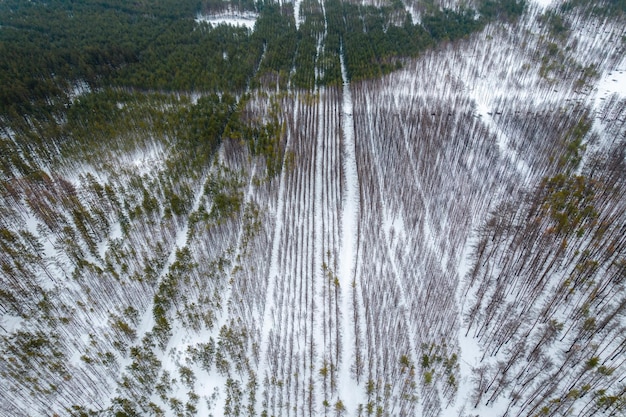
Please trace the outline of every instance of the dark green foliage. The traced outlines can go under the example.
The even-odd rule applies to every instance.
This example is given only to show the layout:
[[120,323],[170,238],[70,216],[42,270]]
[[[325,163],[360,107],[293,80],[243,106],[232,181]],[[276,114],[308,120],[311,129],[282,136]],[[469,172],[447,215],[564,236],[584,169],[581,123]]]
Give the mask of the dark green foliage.
[[559,9],[563,14],[577,8],[583,9],[588,14],[603,17],[610,17],[620,15],[626,13],[626,0],[604,0],[592,2],[587,0],[569,0],[559,6]]
[[243,398],[243,393],[241,384],[239,381],[229,378],[228,377],[226,384],[226,396],[223,413],[224,416],[240,416],[243,408],[242,400]]
[[113,399],[112,411],[115,411],[114,417],[139,417],[140,415],[136,410],[134,405],[129,399],[117,397]]
[[367,6],[359,6],[341,2],[337,0],[333,0],[326,3],[327,18],[329,27],[325,51],[326,57],[325,75],[324,82],[328,84],[341,84],[341,75],[339,63],[339,53],[345,54],[348,77],[354,80],[382,75],[381,63],[387,58],[395,54],[394,48],[385,51],[381,54],[377,46],[383,48],[387,38],[382,28],[388,23],[387,18],[388,10]]
[[346,14],[343,7],[347,5],[338,0],[330,0],[325,2],[325,6],[327,25],[327,32],[323,54],[319,59],[320,61],[319,65],[323,72],[323,76],[321,83],[327,85],[341,85],[341,71],[339,55],[342,50],[342,42],[344,41],[347,22],[344,18]]
[[0,80],[4,88],[0,91],[0,114],[9,116],[13,123],[19,123],[23,114],[49,121],[63,112],[69,100],[68,96],[75,83],[84,82],[92,89],[107,86],[133,87],[145,89],[190,90],[212,91],[223,90],[242,91],[247,85],[262,51],[262,45],[257,42],[254,48],[248,29],[223,26],[211,29],[208,25],[197,25],[193,19],[201,4],[195,0],[158,2],[129,3],[113,0],[108,1],[64,2],[53,0],[45,3],[12,1],[0,3],[0,49],[3,59],[0,63]]
[[[3,337],[2,349],[0,357],[0,369],[5,377],[9,377],[16,381],[26,382],[33,395],[40,393],[49,394],[56,390],[55,382],[71,380],[72,376],[67,367],[67,358],[65,354],[65,348],[59,337],[53,334],[46,334],[40,331],[29,332],[23,331],[18,331],[8,336]],[[39,380],[40,371],[50,374],[48,378]]]
[[190,356],[191,360],[195,363],[199,364],[201,368],[208,372],[212,366],[215,354],[215,344],[214,339],[210,338],[209,342],[203,344],[201,343],[194,346],[190,346],[187,348],[187,352]]
[[255,63],[260,55],[260,47],[253,47],[248,30],[244,28],[236,28],[224,25],[211,28],[206,24],[199,25],[190,20],[179,20],[164,29],[139,55],[139,60],[120,69],[111,81],[116,85],[129,86],[145,89],[215,91],[243,91],[254,70]]
[[297,33],[293,16],[293,11],[289,8],[291,4],[282,7],[277,4],[268,4],[261,8],[262,12],[256,24],[252,39],[255,46],[260,48],[264,51],[257,78],[262,81],[269,81],[273,86],[277,83],[284,89],[287,85],[288,77],[293,65],[297,42]]
[[304,3],[301,7],[306,8],[306,17],[305,21],[301,23],[297,35],[297,47],[295,59],[296,72],[293,76],[292,82],[297,87],[312,90],[315,85],[315,70],[317,66],[323,71],[323,64],[317,55],[318,39],[324,34],[324,15],[319,4],[311,1]]
[[542,23],[548,25],[550,32],[552,36],[557,37],[564,38],[569,29],[569,25],[562,15],[552,10],[548,10],[548,11],[539,17],[538,20]]
[[591,123],[586,116],[582,119],[573,127],[567,132],[565,152],[561,157],[559,161],[559,166],[568,170],[572,170],[577,168],[582,158],[582,154],[586,147],[583,143],[584,138],[591,128]]
[[[422,26],[411,24],[410,17],[406,14],[402,25],[397,25],[390,22],[396,14],[394,9],[388,8],[361,7],[360,10],[355,10],[357,6],[345,4],[346,27],[345,36],[346,65],[351,79],[369,78],[387,73],[398,68],[400,63],[398,59],[402,57],[416,56],[432,44],[432,38]],[[364,16],[362,22],[359,17],[360,13]]]
[[568,176],[563,174],[559,174],[551,178],[545,179],[541,182],[540,191],[542,206],[542,211],[546,211],[553,221],[553,226],[550,231],[559,234],[567,235],[574,232],[581,234],[588,225],[596,219],[598,215],[593,203],[595,195],[595,185],[593,181],[583,176]]
[[58,160],[65,164],[73,160],[91,163],[100,156],[112,151],[131,152],[153,143],[155,138],[161,140],[176,137],[181,130],[179,125],[184,122],[180,116],[182,108],[187,105],[185,101],[173,96],[107,89],[96,92],[83,94],[66,109],[66,123],[60,126],[57,135],[32,139],[42,143],[35,150],[40,153],[44,149],[51,149],[49,158],[54,161]]
[[479,11],[483,19],[490,21],[493,20],[499,20],[514,21],[520,16],[521,16],[525,9],[527,4],[527,0],[483,0],[479,8]]
[[236,103],[234,98],[226,93],[221,98],[215,94],[209,96],[200,98],[197,103],[182,115],[185,121],[180,127],[184,132],[183,136],[184,140],[180,144],[181,151],[185,151],[186,155],[201,155],[205,163],[207,158],[214,153],[221,141],[223,132],[232,114],[236,108]]
[[423,18],[423,24],[425,28],[430,34],[435,41],[450,40],[456,40],[468,35],[473,32],[483,28],[485,21],[483,20],[475,19],[473,10],[469,9],[462,9],[455,11],[449,9],[445,9]]
[[271,178],[279,174],[282,167],[284,152],[283,146],[281,144],[282,128],[275,116],[273,121],[259,128],[255,128],[250,132],[249,143],[253,155],[260,155],[265,156],[267,176]]
[[243,199],[243,194],[242,189],[244,184],[238,174],[220,165],[220,169],[209,177],[205,186],[205,193],[211,197],[212,201],[212,206],[208,218],[219,223],[225,219],[240,213],[241,206]]

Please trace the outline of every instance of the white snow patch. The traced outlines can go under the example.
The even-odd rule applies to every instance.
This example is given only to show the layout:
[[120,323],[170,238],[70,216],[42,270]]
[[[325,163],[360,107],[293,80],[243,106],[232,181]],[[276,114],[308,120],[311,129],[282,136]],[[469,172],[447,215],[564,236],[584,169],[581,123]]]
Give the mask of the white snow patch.
[[[39,222],[30,211],[28,212],[24,212],[22,215],[25,220],[28,231],[33,235],[39,237],[43,247],[43,252],[42,256],[49,259],[59,259],[59,255],[54,246],[54,242],[47,236],[40,233]],[[50,276],[44,273],[37,276],[38,280],[36,281],[46,290],[52,290],[56,284]],[[56,269],[55,265],[51,263],[51,269]]]
[[5,332],[9,334],[17,330],[21,327],[22,320],[20,317],[7,314],[3,314],[0,318],[0,330],[4,330]]
[[413,25],[417,25],[421,24],[421,15],[417,9],[412,5],[411,6],[407,5],[406,8],[407,13],[409,13],[411,20],[411,21]]
[[71,103],[73,103],[79,98],[83,95],[91,92],[91,89],[88,84],[84,81],[80,80],[75,83],[72,87],[71,91],[68,93],[68,97]]
[[197,15],[195,20],[197,23],[206,22],[213,26],[222,25],[241,26],[253,30],[258,16],[258,14],[251,12],[240,12],[230,11],[223,14],[215,15]]
[[554,1],[555,0],[534,0],[534,1],[540,8],[545,9],[551,6]]
[[190,94],[190,100],[193,105],[197,105],[198,100],[203,96],[199,93],[195,92]]
[[296,27],[298,30],[300,25],[304,20],[300,13],[301,6],[302,0],[294,0],[294,16]]
[[131,155],[132,161],[131,163],[133,168],[138,171],[139,176],[153,172],[157,172],[162,169],[165,159],[163,155],[165,150],[160,146],[156,145],[149,149],[139,151]]
[[1,133],[5,135],[6,135],[6,137],[12,141],[15,141],[15,133],[10,127],[6,126],[2,126],[0,132]]
[[597,85],[596,108],[599,108],[599,101],[605,99],[614,94],[624,97],[626,97],[626,66],[625,68],[609,72],[601,78]]
[[169,372],[171,377],[178,380],[172,387],[172,397],[182,399],[187,397],[189,389],[179,378],[181,366],[189,367],[196,379],[194,390],[202,400],[198,402],[197,407],[198,411],[197,415],[220,415],[224,408],[226,397],[222,394],[221,389],[226,386],[227,378],[215,372],[208,372],[190,360],[187,349],[200,343],[204,343],[210,339],[210,332],[204,331],[194,334],[188,332],[181,327],[179,322],[173,329],[173,335],[169,342],[164,355],[158,358],[162,361],[162,370]]

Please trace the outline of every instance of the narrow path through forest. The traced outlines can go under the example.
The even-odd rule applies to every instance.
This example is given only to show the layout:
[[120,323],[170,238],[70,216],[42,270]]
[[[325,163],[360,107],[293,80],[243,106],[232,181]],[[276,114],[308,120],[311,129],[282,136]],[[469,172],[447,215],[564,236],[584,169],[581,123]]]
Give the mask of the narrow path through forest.
[[339,389],[340,397],[348,413],[355,412],[357,405],[357,397],[350,374],[350,370],[352,362],[352,352],[355,345],[354,341],[353,328],[348,322],[353,315],[348,313],[352,310],[350,295],[355,276],[356,257],[358,246],[358,221],[360,213],[359,182],[356,158],[355,135],[352,98],[343,49],[340,56],[343,85],[342,104],[342,115],[341,120],[343,139],[343,153],[344,193],[342,197],[341,230],[341,238],[338,275],[342,297],[342,308],[343,320],[341,371],[339,379]]

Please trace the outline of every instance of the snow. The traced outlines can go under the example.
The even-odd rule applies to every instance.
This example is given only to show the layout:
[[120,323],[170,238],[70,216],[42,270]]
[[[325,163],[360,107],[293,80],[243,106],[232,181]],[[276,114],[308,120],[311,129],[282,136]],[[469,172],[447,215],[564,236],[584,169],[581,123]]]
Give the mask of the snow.
[[406,238],[406,228],[402,214],[403,213],[393,213],[387,209],[383,222],[383,226],[386,236],[388,236],[389,243],[392,247],[398,240],[402,240]]
[[472,264],[470,257],[472,253],[476,240],[476,236],[470,236],[466,240],[458,259],[457,270],[458,281],[456,293],[457,304],[459,308],[460,326],[458,333],[458,342],[459,350],[458,354],[459,372],[458,389],[455,400],[451,407],[445,408],[442,412],[441,417],[455,417],[465,415],[465,407],[471,403],[472,387],[473,389],[472,377],[474,369],[479,366],[480,360],[482,353],[476,339],[472,338],[471,332],[466,335],[467,329],[463,322],[465,300],[468,298],[462,294],[466,287],[463,283],[466,276],[470,271]]
[[343,332],[341,370],[339,381],[340,398],[343,402],[349,414],[353,414],[356,410],[358,398],[352,384],[350,369],[352,361],[352,350],[355,345],[352,330],[347,326],[352,308],[349,295],[355,272],[357,243],[358,239],[358,222],[360,209],[359,196],[359,180],[357,171],[352,97],[346,69],[343,50],[340,56],[343,83],[342,106],[343,146],[343,162],[345,193],[342,199],[343,204],[341,216],[341,238],[338,276],[342,293]]
[[0,329],[4,331],[7,335],[17,330],[19,330],[22,324],[22,318],[8,314],[0,315]]
[[414,26],[415,25],[421,24],[421,16],[420,14],[413,5],[409,6],[410,5],[405,6],[405,7],[411,18],[411,22]]
[[605,100],[612,95],[616,94],[622,97],[626,97],[626,60],[623,61],[624,66],[619,69],[614,70],[607,73],[601,78],[596,87],[597,93],[595,101],[595,107],[598,108],[601,100]]
[[153,146],[147,149],[140,149],[130,154],[130,157],[127,163],[129,167],[133,170],[133,172],[141,176],[148,174],[154,174],[163,168],[165,160],[164,155],[166,150],[155,142],[153,142]]
[[204,22],[214,26],[221,25],[241,26],[253,30],[258,16],[258,14],[251,12],[235,12],[231,11],[223,14],[215,15],[198,15],[195,20],[198,24]]
[[597,83],[594,92],[591,104],[595,113],[595,119],[591,129],[599,135],[599,141],[592,143],[586,142],[587,150],[584,154],[577,173],[580,174],[588,161],[589,157],[596,152],[606,149],[610,146],[614,139],[610,133],[606,131],[607,125],[612,120],[605,120],[602,110],[604,103],[614,96],[618,96],[622,99],[626,98],[626,57],[617,69],[606,72]]
[[[30,211],[21,213],[25,220],[28,231],[34,236],[40,236],[43,246],[43,257],[47,259],[61,259],[60,255],[54,247],[54,242],[47,236],[43,236],[40,232],[40,224]],[[46,274],[39,275],[39,283],[44,289],[49,290],[53,289],[56,283],[55,283],[50,275]],[[55,264],[51,264],[53,265],[51,269],[57,269]]]
[[73,103],[79,98],[83,95],[88,93],[91,92],[91,88],[89,86],[85,81],[79,80],[73,85],[71,90],[68,95],[68,97],[71,103]]
[[119,174],[123,172],[135,174],[140,176],[149,175],[155,175],[163,169],[166,159],[167,148],[156,140],[152,140],[150,144],[144,147],[138,147],[131,151],[120,154],[119,150],[115,149],[111,149],[103,152],[93,159],[94,162],[77,164],[68,169],[64,167],[59,171],[65,179],[73,183],[74,186],[79,187],[81,182],[81,177],[88,175],[93,176],[99,183],[105,183],[110,180],[112,173]]
[[[171,247],[167,261],[162,269],[159,278],[160,282],[176,259],[176,255],[179,250],[184,248],[187,244],[189,224],[187,220],[180,229],[177,230],[173,246]],[[153,329],[155,323],[153,311],[153,306],[154,302],[153,299],[141,318],[140,323],[137,329],[137,339],[141,340],[145,334]],[[200,185],[195,193],[193,207],[191,212],[197,211],[201,201],[204,191],[204,184],[206,180],[206,176],[205,175],[199,183]]]
[[493,118],[493,110],[490,110],[488,105],[481,103],[477,103],[477,115],[489,126],[490,130],[496,134],[498,146],[502,154],[509,159],[513,166],[515,166],[518,172],[525,178],[529,176],[531,172],[530,168],[526,162],[508,145],[510,141],[506,134],[504,134],[494,121]]
[[[171,397],[183,399],[187,396],[189,389],[178,377],[181,366],[190,368],[197,379],[193,389],[200,398],[213,398],[211,404],[205,401],[199,401],[197,405],[198,415],[206,416],[213,415],[220,415],[224,407],[225,397],[221,391],[226,385],[227,378],[215,372],[208,373],[202,369],[199,365],[192,363],[187,353],[187,348],[192,347],[200,343],[206,343],[209,339],[210,335],[207,331],[191,334],[183,329],[178,324],[173,330],[173,337],[169,340],[168,347],[164,350],[168,353],[159,358],[162,362],[162,370],[169,372],[171,377],[175,378],[179,381],[173,385]],[[222,326],[215,326],[218,329]]]
[[299,29],[300,24],[304,22],[304,19],[300,12],[302,1],[303,0],[294,0],[294,15],[296,27],[296,29]]
[[540,6],[540,8],[545,9],[551,6],[555,1],[556,0],[533,0],[534,2]]
[[105,259],[106,253],[110,247],[110,242],[122,237],[122,233],[121,226],[120,222],[116,222],[111,226],[111,230],[109,234],[108,238],[101,241],[98,246],[98,252],[101,259]]
[[192,92],[189,96],[189,97],[191,104],[196,105],[198,101],[202,96],[202,94],[198,92]]
[[[473,385],[472,380],[473,372],[480,364],[480,360],[482,356],[482,352],[478,344],[476,339],[472,338],[471,333],[466,337],[462,330],[459,339],[459,343],[460,349],[459,354],[460,378],[456,401],[454,406],[444,410],[441,417],[450,417],[462,415],[465,407],[470,405]],[[492,415],[492,410],[488,412]]]

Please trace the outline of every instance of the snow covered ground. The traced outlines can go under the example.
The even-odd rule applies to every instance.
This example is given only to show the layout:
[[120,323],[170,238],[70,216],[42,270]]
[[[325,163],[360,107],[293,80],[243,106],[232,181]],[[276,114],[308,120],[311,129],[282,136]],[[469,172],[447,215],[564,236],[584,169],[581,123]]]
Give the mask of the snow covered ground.
[[626,97],[626,61],[624,61],[618,68],[611,70],[603,75],[602,77],[596,85],[597,94],[596,99],[596,108],[599,104],[598,101],[605,100],[614,94],[616,94],[621,97]]
[[543,9],[545,9],[550,7],[557,3],[557,1],[555,0],[532,0],[533,2],[537,4]]
[[226,12],[222,14],[210,15],[198,15],[196,18],[196,22],[200,23],[201,22],[207,23],[214,26],[221,25],[241,26],[253,30],[258,16],[258,14],[251,12]]

